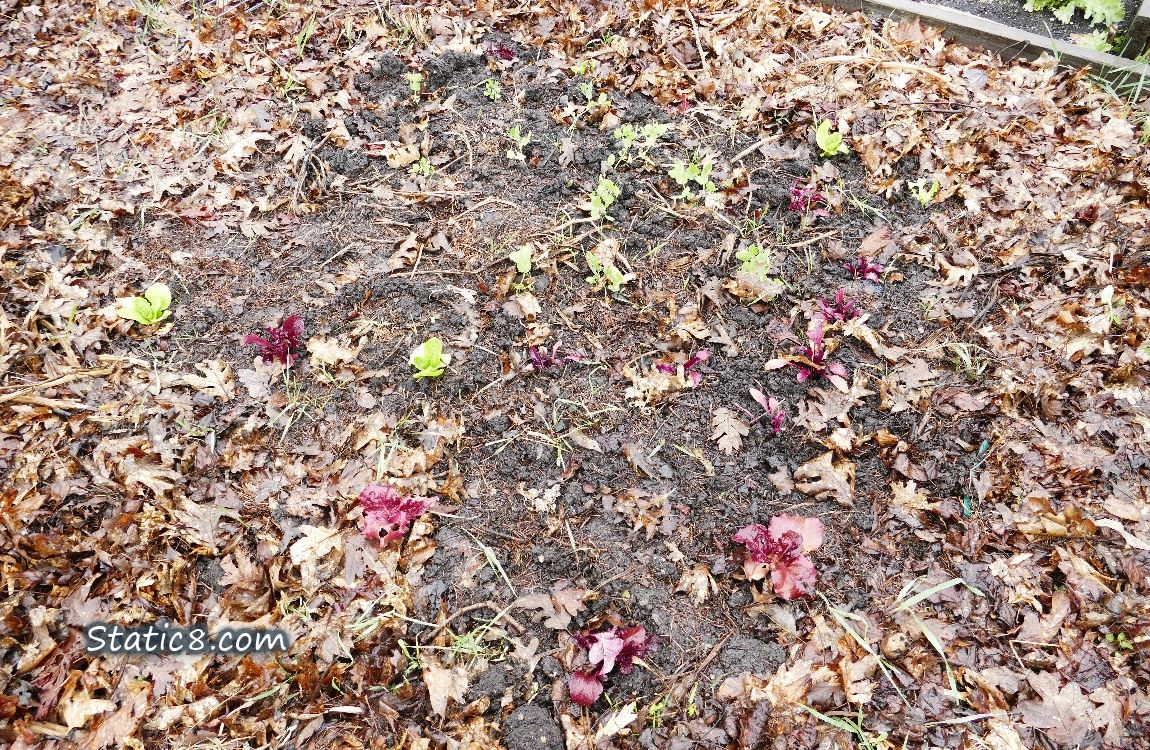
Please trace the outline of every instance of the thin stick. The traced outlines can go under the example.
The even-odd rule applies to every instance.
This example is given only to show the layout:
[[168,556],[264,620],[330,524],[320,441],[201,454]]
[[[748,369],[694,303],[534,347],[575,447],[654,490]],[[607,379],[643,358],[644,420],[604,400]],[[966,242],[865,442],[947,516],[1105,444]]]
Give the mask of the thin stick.
[[507,613],[505,609],[490,601],[486,601],[464,607],[451,615],[445,620],[434,627],[430,633],[421,637],[424,642],[432,641],[454,620],[464,614],[484,608],[487,608],[497,613],[497,617],[505,620],[515,628],[518,633],[523,633],[526,629]]

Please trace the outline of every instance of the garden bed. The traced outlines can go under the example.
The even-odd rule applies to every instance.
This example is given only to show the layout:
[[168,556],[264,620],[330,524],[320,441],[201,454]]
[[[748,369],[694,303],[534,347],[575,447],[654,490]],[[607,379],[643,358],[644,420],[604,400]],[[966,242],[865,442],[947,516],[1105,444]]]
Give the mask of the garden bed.
[[[1000,58],[941,40],[931,27],[786,3],[715,2],[646,13],[586,5],[563,13],[491,3],[480,10],[285,2],[187,19],[150,6],[88,8],[43,26],[39,10],[12,10],[20,38],[55,40],[34,52],[5,37],[13,85],[2,108],[0,406],[4,571],[21,586],[1,602],[0,740],[21,748],[289,746],[316,748],[659,750],[829,747],[1123,747],[1150,738],[1150,524],[1146,453],[1149,200],[1143,114],[1076,71]],[[284,628],[295,640],[284,653],[127,656],[85,653],[83,627],[97,619],[138,626],[162,617],[187,626]],[[173,291],[168,317],[141,325],[116,311],[159,280]],[[739,530],[803,518],[799,540]],[[416,351],[434,337],[450,358],[440,371]],[[391,491],[407,497],[406,510],[385,513]]]

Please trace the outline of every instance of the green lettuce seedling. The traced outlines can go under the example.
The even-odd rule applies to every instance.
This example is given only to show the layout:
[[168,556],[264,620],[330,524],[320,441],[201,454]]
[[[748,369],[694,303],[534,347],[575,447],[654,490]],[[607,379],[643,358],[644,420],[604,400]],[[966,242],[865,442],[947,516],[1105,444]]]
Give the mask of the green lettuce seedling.
[[532,251],[529,245],[523,245],[518,249],[508,254],[507,258],[515,264],[519,273],[525,275],[531,272],[532,266]]
[[838,154],[844,154],[849,152],[849,148],[844,144],[842,134],[836,131],[831,131],[831,123],[829,119],[824,119],[817,125],[815,133],[817,144],[823,157],[832,157]]
[[169,309],[172,299],[169,287],[161,283],[156,283],[147,288],[143,297],[131,297],[119,298],[116,312],[119,317],[137,322],[143,325],[151,325],[159,322],[170,315]]
[[438,337],[432,337],[415,348],[412,352],[409,362],[417,371],[413,377],[417,379],[424,377],[438,377],[443,374],[451,359],[450,355],[443,353],[443,343]]
[[625,274],[612,264],[605,266],[593,252],[587,252],[585,258],[592,275],[586,278],[587,283],[594,287],[598,287],[605,282],[607,289],[613,293],[621,292],[622,286],[635,278],[634,274],[629,273]]
[[940,190],[940,184],[938,180],[934,180],[932,185],[928,188],[927,185],[928,178],[924,177],[916,181],[908,183],[914,196],[924,207],[931,203]]

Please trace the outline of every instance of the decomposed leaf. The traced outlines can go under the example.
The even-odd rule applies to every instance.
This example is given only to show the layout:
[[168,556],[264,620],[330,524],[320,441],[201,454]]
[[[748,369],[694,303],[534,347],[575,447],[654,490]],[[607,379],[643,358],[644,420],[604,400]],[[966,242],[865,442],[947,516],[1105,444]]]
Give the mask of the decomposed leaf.
[[742,438],[748,434],[750,430],[749,425],[737,417],[733,411],[725,407],[719,407],[715,411],[711,424],[715,429],[711,439],[717,442],[719,449],[729,456],[741,449]]
[[683,573],[676,587],[674,592],[685,592],[694,599],[696,603],[703,604],[711,594],[718,592],[718,587],[709,569],[706,564],[700,563],[693,568]]
[[610,714],[606,720],[602,722],[595,735],[596,745],[601,741],[607,740],[623,732],[627,726],[634,722],[638,715],[636,709],[636,703],[632,701]]
[[186,374],[182,377],[183,382],[210,396],[224,401],[228,401],[235,396],[235,385],[230,365],[218,359],[216,360],[206,360],[195,365],[196,369],[200,370],[205,376]]
[[359,349],[346,346],[344,342],[338,339],[314,337],[307,342],[307,349],[311,355],[310,359],[312,367],[323,366],[333,366],[353,361],[359,353]]
[[[853,463],[845,459],[838,462],[833,462],[833,452],[828,452],[802,465],[794,472],[795,488],[799,491],[823,499],[830,498],[847,507],[853,507],[855,467]],[[805,482],[799,481],[803,479],[813,480]]]
[[442,717],[446,717],[447,704],[449,699],[453,699],[457,702],[463,702],[468,688],[468,679],[466,671],[462,666],[456,666],[450,669],[437,664],[434,659],[421,653],[420,658],[423,665],[423,674],[425,683],[428,689],[429,699],[433,710]]

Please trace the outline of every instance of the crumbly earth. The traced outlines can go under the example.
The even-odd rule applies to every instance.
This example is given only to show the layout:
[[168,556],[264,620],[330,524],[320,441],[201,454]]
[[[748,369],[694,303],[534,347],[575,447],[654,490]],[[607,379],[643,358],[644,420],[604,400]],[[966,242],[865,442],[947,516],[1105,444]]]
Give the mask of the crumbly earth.
[[[264,72],[231,90],[247,129],[187,151],[167,193],[133,156],[114,181],[87,165],[70,188],[4,168],[0,410],[5,593],[0,668],[0,736],[15,747],[622,748],[1145,746],[1150,515],[1146,462],[1148,186],[1144,112],[1044,63],[1008,65],[943,41],[935,31],[778,2],[756,10],[718,0],[696,8],[579,6],[560,15],[541,9],[254,7],[198,18],[194,37],[167,12],[120,9],[92,17],[93,54],[125,56],[144,71],[161,49],[183,65],[157,84],[169,103],[222,91],[223,65]],[[229,656],[85,654],[84,626],[98,620],[144,626],[162,616],[184,626],[284,628],[295,640],[286,653]],[[786,601],[765,581],[747,581],[734,531],[784,513],[822,521],[813,595]],[[571,704],[567,682],[590,658],[572,635],[635,626],[656,637],[653,651],[604,677],[605,696],[587,709]],[[366,538],[359,492],[375,482],[431,503],[402,540]],[[858,314],[826,326],[827,359],[848,373],[840,382],[789,365],[839,290]],[[243,338],[298,314],[306,333],[290,366],[265,361]],[[117,317],[116,303],[159,279],[172,288],[171,317],[147,327]],[[440,377],[413,378],[412,350],[436,336],[451,359]],[[16,165],[88,162],[59,132]],[[844,135],[845,152],[828,156],[814,135],[822,120]],[[786,414],[778,433],[752,392],[775,398]],[[618,191],[600,216],[590,199],[606,178]],[[689,163],[712,171],[686,191],[676,176]],[[868,280],[849,270],[863,255],[884,268]],[[626,149],[624,128],[660,133]],[[141,77],[115,84],[143,98]],[[106,133],[109,170],[121,143]],[[754,247],[771,263],[746,270]],[[610,285],[589,258],[623,277]]]

